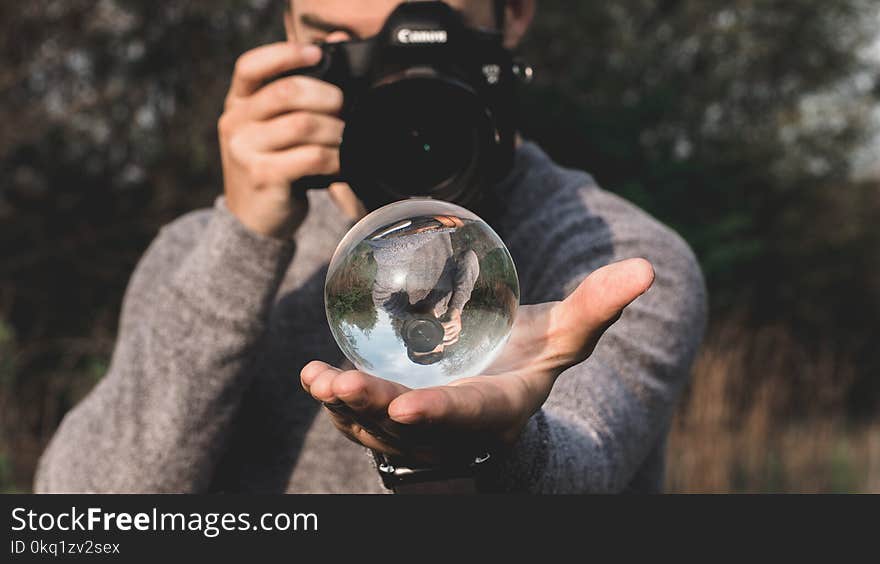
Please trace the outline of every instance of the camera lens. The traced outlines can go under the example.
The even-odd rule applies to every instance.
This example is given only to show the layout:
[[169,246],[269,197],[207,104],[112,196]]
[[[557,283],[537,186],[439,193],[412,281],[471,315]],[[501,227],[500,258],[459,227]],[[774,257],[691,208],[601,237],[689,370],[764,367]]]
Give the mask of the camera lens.
[[435,349],[443,341],[444,331],[442,326],[436,319],[432,319],[427,317],[422,317],[405,322],[403,330],[403,338],[409,348],[418,353],[426,353]]
[[343,148],[343,166],[358,180],[363,180],[360,187],[376,194],[358,194],[381,203],[412,196],[431,196],[439,199],[454,200],[471,189],[481,156],[490,139],[488,119],[474,92],[463,84],[440,77],[407,77],[374,87],[360,103],[353,118],[348,121]]
[[426,107],[420,111],[416,108],[402,108],[390,117],[377,137],[376,170],[378,179],[393,189],[399,187],[414,195],[428,195],[467,169],[475,152],[477,132],[473,124],[463,122],[460,114],[449,111],[449,107],[440,107],[435,112]]

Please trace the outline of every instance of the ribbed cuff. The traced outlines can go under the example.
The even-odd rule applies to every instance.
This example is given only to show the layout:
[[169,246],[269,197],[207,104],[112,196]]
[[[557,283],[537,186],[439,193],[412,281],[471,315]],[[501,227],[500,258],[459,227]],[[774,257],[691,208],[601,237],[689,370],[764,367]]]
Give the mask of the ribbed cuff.
[[549,432],[546,412],[542,409],[530,418],[517,441],[508,453],[502,458],[498,468],[498,487],[503,491],[536,493],[548,464],[551,437]]
[[279,286],[294,254],[295,244],[293,240],[283,240],[260,235],[245,227],[226,207],[225,200],[221,195],[215,202],[213,215],[200,240],[176,272],[171,282],[172,289],[196,309],[206,312],[216,319],[238,324],[255,325],[264,322]]

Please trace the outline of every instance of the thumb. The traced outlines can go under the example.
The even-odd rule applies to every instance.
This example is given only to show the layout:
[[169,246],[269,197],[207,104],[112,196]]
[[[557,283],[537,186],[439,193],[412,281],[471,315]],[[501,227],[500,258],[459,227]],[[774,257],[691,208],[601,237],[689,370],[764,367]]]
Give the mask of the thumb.
[[604,331],[619,318],[624,308],[650,288],[654,280],[654,271],[652,266],[646,259],[636,258],[625,260],[599,268],[584,279],[578,287],[564,300],[555,305],[552,317],[552,334],[557,335],[568,348],[578,350],[578,361],[590,354]]
[[347,183],[335,182],[328,187],[328,191],[337,208],[348,217],[354,219],[358,219],[368,214],[367,210],[362,202]]

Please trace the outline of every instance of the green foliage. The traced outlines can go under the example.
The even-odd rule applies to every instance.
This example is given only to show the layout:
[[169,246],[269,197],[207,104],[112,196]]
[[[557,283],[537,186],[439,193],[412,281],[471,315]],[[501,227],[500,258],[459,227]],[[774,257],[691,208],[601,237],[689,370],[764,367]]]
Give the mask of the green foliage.
[[858,491],[858,472],[854,464],[854,454],[849,444],[844,441],[839,441],[832,453],[829,463],[832,480],[832,490],[836,493],[844,493]]
[[16,347],[16,342],[13,328],[0,317],[0,388],[6,389],[10,387],[13,381],[15,369],[14,358]]
[[0,493],[14,493],[16,490],[12,477],[11,464],[6,454],[0,449]]
[[518,290],[518,282],[516,273],[508,253],[504,249],[496,248],[488,252],[480,261],[480,269],[481,275],[490,280],[503,284],[512,291]]
[[[0,317],[0,406],[4,407],[10,403],[14,393],[15,359],[16,346],[14,330]],[[6,493],[11,492],[16,488],[12,478],[12,466],[10,458],[10,450],[7,445],[6,428],[11,422],[9,409],[0,408],[0,454],[0,493]]]
[[[472,291],[471,298],[471,304],[484,304],[491,303],[498,299],[498,295],[511,294],[511,299],[518,295],[518,283],[515,270],[504,249],[498,247],[482,232],[482,228],[479,223],[468,222],[463,227],[456,230],[452,236],[453,248],[458,249],[472,249],[479,258],[480,274]],[[495,288],[498,284],[503,285],[506,289]],[[492,285],[490,288],[488,280]]]
[[341,320],[358,327],[368,335],[375,326],[378,319],[372,296],[372,282],[375,278],[377,266],[370,253],[369,245],[362,244],[353,251],[350,258],[340,270],[328,282],[328,299],[327,306],[331,319],[337,322]]

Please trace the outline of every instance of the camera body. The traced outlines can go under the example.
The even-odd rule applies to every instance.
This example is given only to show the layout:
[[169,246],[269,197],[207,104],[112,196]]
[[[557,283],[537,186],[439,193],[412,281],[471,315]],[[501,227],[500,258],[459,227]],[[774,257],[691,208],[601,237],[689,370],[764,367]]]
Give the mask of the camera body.
[[303,180],[307,187],[324,186],[335,180],[347,181],[370,210],[408,197],[430,197],[472,207],[478,203],[483,188],[503,178],[513,165],[516,124],[516,86],[523,67],[514,61],[512,53],[503,46],[501,31],[468,28],[460,13],[442,1],[404,2],[391,13],[379,34],[368,39],[322,44],[323,56],[319,65],[290,73],[312,76],[339,86],[345,95],[342,116],[346,124],[340,149],[341,174],[340,178],[314,177]]

